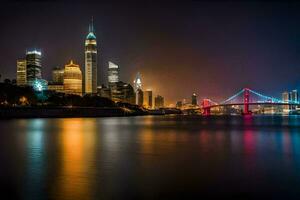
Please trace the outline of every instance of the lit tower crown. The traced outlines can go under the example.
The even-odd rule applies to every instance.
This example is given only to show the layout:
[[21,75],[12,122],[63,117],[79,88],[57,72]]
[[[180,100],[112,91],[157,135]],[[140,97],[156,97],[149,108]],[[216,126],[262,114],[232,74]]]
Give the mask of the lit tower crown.
[[93,23],[93,18],[92,21],[90,25],[89,26],[89,32],[86,38],[85,43],[85,93],[87,94],[96,93],[97,91],[97,45],[95,33]]
[[142,87],[141,76],[139,72],[138,72],[134,81],[134,88],[136,92],[138,89],[142,89]]

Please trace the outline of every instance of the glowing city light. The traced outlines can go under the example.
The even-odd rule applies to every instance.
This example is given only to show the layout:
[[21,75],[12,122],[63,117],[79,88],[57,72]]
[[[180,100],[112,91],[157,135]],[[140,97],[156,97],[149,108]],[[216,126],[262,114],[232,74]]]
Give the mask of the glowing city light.
[[33,83],[33,88],[35,91],[42,92],[42,91],[47,89],[47,81],[46,81],[42,79],[36,79]]
[[32,51],[27,51],[26,54],[36,54],[41,56],[41,51],[34,50]]

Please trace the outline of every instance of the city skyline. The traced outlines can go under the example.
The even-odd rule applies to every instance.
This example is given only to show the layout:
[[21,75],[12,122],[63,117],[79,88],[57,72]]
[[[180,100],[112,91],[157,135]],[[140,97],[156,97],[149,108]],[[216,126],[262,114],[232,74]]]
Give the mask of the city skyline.
[[[37,47],[42,50],[42,77],[50,81],[51,69],[57,65],[62,66],[71,59],[76,60],[83,71],[84,61],[84,41],[90,20],[93,15],[100,51],[98,68],[99,86],[107,78],[107,64],[109,60],[122,67],[120,79],[132,84],[136,72],[140,71],[143,76],[143,85],[164,96],[167,104],[189,97],[194,91],[200,99],[211,96],[216,100],[222,100],[241,87],[257,88],[264,93],[279,97],[283,91],[297,89],[299,84],[298,65],[300,66],[297,38],[300,33],[296,26],[300,17],[296,10],[300,5],[296,3],[289,4],[279,3],[234,3],[213,5],[208,3],[189,3],[181,7],[177,4],[149,3],[149,10],[140,5],[131,5],[126,11],[142,8],[146,13],[138,12],[142,20],[149,22],[147,27],[141,24],[140,20],[133,18],[133,14],[127,14],[123,11],[125,4],[101,4],[93,3],[89,4],[77,3],[71,5],[65,3],[59,4],[30,2],[26,3],[8,3],[5,10],[1,9],[3,32],[1,52],[5,56],[0,73],[2,77],[15,78],[15,67],[16,60],[24,55],[25,49]],[[36,22],[41,26],[37,27],[29,24],[25,28],[20,22],[38,17],[42,18]],[[41,9],[21,19],[22,12],[33,10],[35,6]],[[8,14],[13,8],[20,12],[15,16],[8,19]],[[13,41],[8,44],[4,39],[13,34],[17,34]],[[157,17],[149,16],[150,8],[158,12]],[[66,15],[77,10],[80,18]],[[47,24],[43,24],[46,16],[54,17]],[[17,27],[23,29],[25,33],[15,32]],[[216,37],[220,31],[225,33],[220,39]],[[162,14],[164,9],[168,11],[168,15],[164,18]],[[226,70],[226,74],[218,73],[219,68]],[[184,14],[180,16],[174,15],[180,11]],[[279,12],[283,17],[278,21]],[[202,5],[194,9],[192,5]],[[182,80],[186,84],[181,84],[178,79]],[[204,8],[212,12],[211,16]],[[55,10],[55,17],[50,12]],[[109,13],[113,10],[121,12]],[[202,34],[195,36],[193,32]],[[97,9],[104,12],[97,12]]]
[[121,2],[90,0],[68,1],[64,0],[18,1],[2,2],[0,8],[0,125],[1,135],[0,156],[1,162],[0,179],[2,199],[55,199],[59,200],[74,199],[279,199],[299,199],[300,151],[300,2],[232,1],[125,1]]

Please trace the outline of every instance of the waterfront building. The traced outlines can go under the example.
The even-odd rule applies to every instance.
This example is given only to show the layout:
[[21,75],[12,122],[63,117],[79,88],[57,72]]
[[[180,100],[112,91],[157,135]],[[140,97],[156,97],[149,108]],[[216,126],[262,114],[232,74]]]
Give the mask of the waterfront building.
[[191,98],[193,100],[191,102],[193,106],[197,106],[198,105],[197,100],[197,96],[194,92]]
[[181,109],[183,105],[182,101],[177,101],[176,104],[176,108]]
[[[289,92],[286,91],[282,93],[282,100],[284,103],[288,103],[290,99],[290,97]],[[288,112],[289,110],[289,105],[283,105],[283,110],[284,112]]]
[[82,95],[82,73],[80,69],[79,65],[73,63],[72,59],[70,62],[70,64],[65,65],[64,72],[64,78],[63,82],[64,88],[64,92],[67,94],[71,94]]
[[290,93],[290,100],[294,102],[298,102],[298,94],[297,90],[292,90]]
[[124,92],[123,102],[129,103],[131,104],[135,104],[135,94],[134,89],[130,84],[126,83],[123,86],[123,94]]
[[97,43],[93,25],[93,21],[89,27],[89,32],[86,38],[85,43],[85,92],[86,94],[97,93]]
[[132,104],[136,103],[135,102],[135,95],[133,87],[130,84],[120,81],[116,83],[115,83],[110,86],[111,94],[111,99],[116,102],[124,102]]
[[110,88],[109,88],[104,85],[99,86],[97,88],[97,92],[98,96],[111,99],[111,92]]
[[26,54],[26,71],[27,83],[32,86],[33,86],[33,82],[37,79],[41,79],[42,78],[41,71],[41,52],[36,50],[31,50],[33,51],[27,51]]
[[108,74],[108,83],[109,85],[119,82],[119,69],[118,65],[114,64],[114,63],[109,61]]
[[52,74],[52,82],[55,83],[59,84],[63,84],[64,76],[64,69],[59,67],[55,67],[54,69],[53,67]]
[[21,59],[17,60],[17,85],[19,86],[23,86],[27,84],[27,77],[26,68],[27,70],[26,64],[26,60],[24,59]]
[[[290,101],[294,102],[298,102],[299,100],[298,95],[298,91],[296,90],[292,90],[290,93]],[[296,105],[292,105],[290,108],[293,110],[295,110],[297,106]]]
[[153,104],[152,103],[153,96],[151,95],[153,94],[151,90],[146,90],[143,95],[143,106],[148,109],[152,109]]
[[141,75],[139,71],[136,76],[136,77],[133,82],[135,91],[138,91],[136,90],[140,89],[142,90],[142,86]]
[[139,106],[143,106],[143,91],[141,89],[137,89],[136,92],[136,99],[135,104]]
[[64,84],[62,83],[49,82],[48,85],[48,89],[49,91],[53,91],[61,93],[64,93]]
[[157,95],[154,100],[155,109],[163,108],[164,106],[164,97],[163,97],[159,95]]

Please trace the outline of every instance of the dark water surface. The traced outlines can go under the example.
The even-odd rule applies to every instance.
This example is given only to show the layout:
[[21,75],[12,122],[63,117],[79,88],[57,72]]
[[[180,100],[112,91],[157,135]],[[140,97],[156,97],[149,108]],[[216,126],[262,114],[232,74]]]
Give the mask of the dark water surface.
[[192,116],[147,116],[145,117],[108,118],[41,119],[27,119],[5,120],[0,121],[0,173],[1,193],[2,197],[7,194],[9,198],[30,199],[172,199],[176,198],[187,199],[201,197],[205,199],[217,197],[243,199],[261,198],[270,199],[300,199],[300,116],[214,117],[209,118]]

